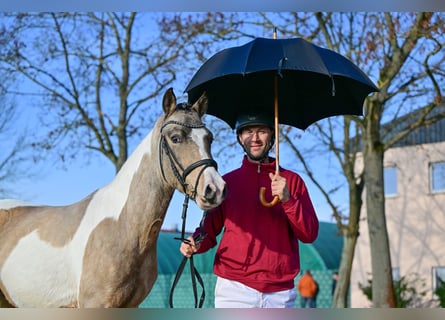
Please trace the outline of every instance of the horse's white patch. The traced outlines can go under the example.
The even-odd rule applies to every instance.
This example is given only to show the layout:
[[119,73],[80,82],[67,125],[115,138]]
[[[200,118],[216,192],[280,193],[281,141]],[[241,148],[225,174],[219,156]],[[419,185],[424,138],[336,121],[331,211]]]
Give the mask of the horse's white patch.
[[76,299],[77,285],[77,280],[74,276],[71,264],[70,251],[69,247],[57,248],[51,246],[39,238],[37,231],[34,231],[21,239],[11,253],[2,268],[0,277],[3,283],[15,304],[20,307],[58,307],[67,305]]
[[[193,129],[191,132],[191,136],[193,141],[195,141],[198,147],[199,152],[202,159],[209,159],[211,158],[210,154],[207,153],[204,144],[204,137],[205,137],[207,133],[206,129],[202,128],[198,128],[200,129]],[[213,167],[209,167],[205,169],[203,176],[204,180],[202,186],[205,188],[208,184],[212,182],[213,178]],[[195,190],[199,193],[198,194],[202,195],[204,194],[204,190]],[[198,203],[199,205],[199,199],[197,199]]]
[[[216,168],[212,167],[207,167],[204,172],[203,177],[203,182],[202,186],[205,188],[208,186],[212,186],[215,190],[213,191],[223,190],[225,182],[217,172]],[[199,152],[202,159],[210,159],[212,158],[210,154],[206,152],[204,141],[204,138],[207,133],[205,129],[194,129],[191,134],[192,138],[197,144],[199,148]],[[205,209],[204,205],[199,197],[196,200],[197,204],[202,208],[200,209]],[[205,190],[201,190],[197,193],[204,196]],[[218,192],[218,197],[221,198],[221,192]]]
[[204,138],[207,134],[207,130],[203,128],[196,128],[192,130],[191,131],[191,136],[192,140],[196,143],[199,149],[199,152],[202,158],[202,159],[209,158],[210,158],[210,155],[206,152],[204,144]]
[[133,153],[127,160],[112,182],[100,189],[95,193],[88,206],[85,214],[76,233],[73,238],[72,243],[72,253],[76,258],[73,262],[73,267],[80,287],[80,280],[82,269],[84,252],[89,237],[92,232],[100,222],[107,218],[118,219],[127,200],[129,193],[132,179],[138,168],[144,155],[150,152],[152,133],[150,133],[139,145]]

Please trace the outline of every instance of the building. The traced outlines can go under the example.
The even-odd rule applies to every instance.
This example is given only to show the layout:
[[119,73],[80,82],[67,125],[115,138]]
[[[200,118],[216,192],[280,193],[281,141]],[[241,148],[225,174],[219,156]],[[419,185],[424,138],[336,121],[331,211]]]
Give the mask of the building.
[[[331,293],[332,275],[338,268],[340,262],[343,240],[338,233],[336,225],[332,223],[320,222],[319,236],[313,244],[300,244],[301,270],[310,269],[320,288],[317,300],[317,308],[331,308],[332,300]],[[180,233],[161,231],[157,244],[158,256],[158,278],[151,292],[139,307],[144,308],[168,308],[171,287],[179,265],[183,257],[179,251],[179,241],[174,237],[180,237]],[[213,273],[213,259],[216,248],[206,253],[194,256],[194,263],[205,285],[205,293],[204,308],[213,308],[214,294],[214,288],[216,281],[216,277]],[[194,308],[194,301],[189,264],[187,264],[173,294],[173,307],[178,308]],[[198,299],[201,295],[201,287],[197,282]],[[297,307],[299,301],[297,296]]]
[[[428,297],[432,298],[435,289],[440,279],[445,281],[445,126],[445,119],[427,126],[417,129],[386,151],[384,157],[384,176],[385,204],[387,227],[389,238],[393,277],[395,281],[401,277],[412,277],[417,276],[426,282],[423,291],[428,291]],[[353,265],[351,280],[351,307],[367,307],[372,304],[363,294],[359,287],[359,283],[366,285],[368,279],[372,278],[370,248],[366,215],[366,208],[364,203],[360,225],[360,236],[358,240]],[[406,117],[395,123],[391,123],[392,129],[399,124],[402,128],[410,118]],[[444,112],[445,106],[440,106],[435,112]]]

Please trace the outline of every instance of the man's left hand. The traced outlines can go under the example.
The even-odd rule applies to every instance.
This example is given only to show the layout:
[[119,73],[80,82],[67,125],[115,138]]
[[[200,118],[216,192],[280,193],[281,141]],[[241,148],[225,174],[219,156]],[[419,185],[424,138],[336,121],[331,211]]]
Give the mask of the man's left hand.
[[289,191],[287,187],[286,178],[283,177],[278,174],[280,173],[269,173],[269,176],[271,180],[271,191],[273,196],[278,196],[279,200],[283,203],[287,201],[288,200],[290,196]]

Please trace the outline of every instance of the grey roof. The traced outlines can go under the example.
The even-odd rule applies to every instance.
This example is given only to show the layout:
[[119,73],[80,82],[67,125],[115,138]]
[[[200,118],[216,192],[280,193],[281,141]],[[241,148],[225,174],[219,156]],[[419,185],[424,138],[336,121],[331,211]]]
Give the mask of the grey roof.
[[[400,139],[392,145],[390,146],[391,148],[433,143],[441,142],[445,141],[445,117],[435,122],[421,126],[413,130],[404,137]],[[413,125],[419,118],[424,109],[420,108],[401,117],[395,119],[382,125],[380,130],[381,138],[384,143],[388,142],[397,134]],[[439,115],[445,115],[445,104],[441,104],[434,108],[425,119],[430,119]],[[358,150],[360,153],[363,149],[361,136],[356,136],[351,139],[350,143],[351,147],[358,141]]]
[[[424,125],[412,131],[406,136],[395,143],[390,147],[399,147],[423,144],[434,143],[445,141],[445,118],[430,124]],[[408,127],[418,119],[423,109],[418,109],[404,116],[383,125],[381,129],[383,140],[387,141],[393,137],[394,135]],[[431,118],[445,113],[445,103],[434,108],[427,117],[427,119],[431,119]]]

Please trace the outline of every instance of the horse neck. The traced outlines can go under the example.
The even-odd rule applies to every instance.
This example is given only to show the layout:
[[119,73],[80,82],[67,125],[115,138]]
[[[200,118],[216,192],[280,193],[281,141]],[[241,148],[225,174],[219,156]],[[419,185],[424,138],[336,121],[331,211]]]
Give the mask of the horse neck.
[[159,149],[160,131],[158,122],[153,129],[143,140],[127,160],[108,187],[110,191],[111,197],[121,197],[121,208],[118,219],[131,225],[134,232],[137,227],[144,233],[154,221],[158,220],[163,221],[169,204],[173,195],[174,189],[166,184],[161,173],[159,161]]

